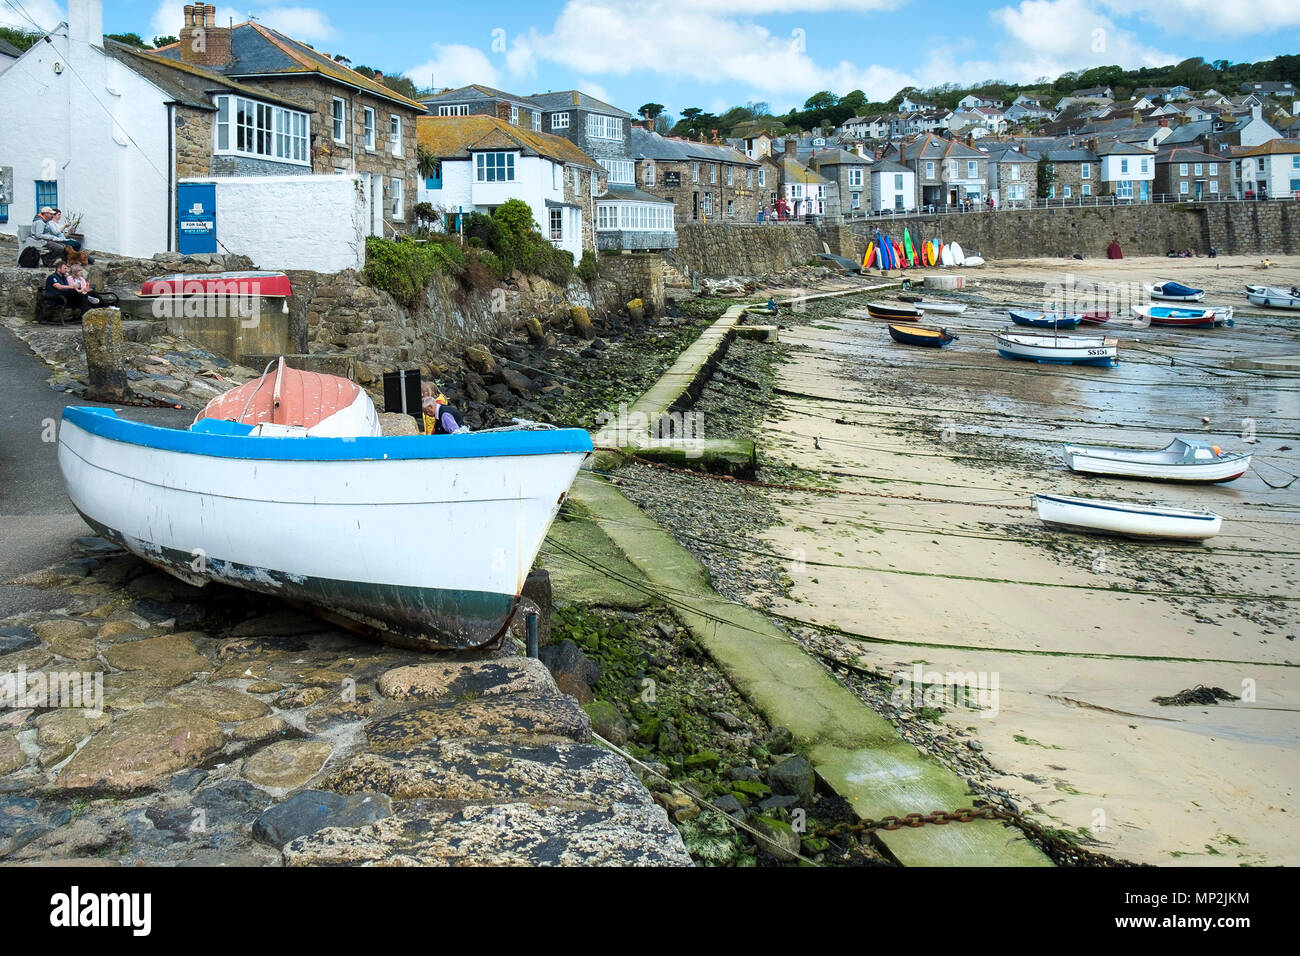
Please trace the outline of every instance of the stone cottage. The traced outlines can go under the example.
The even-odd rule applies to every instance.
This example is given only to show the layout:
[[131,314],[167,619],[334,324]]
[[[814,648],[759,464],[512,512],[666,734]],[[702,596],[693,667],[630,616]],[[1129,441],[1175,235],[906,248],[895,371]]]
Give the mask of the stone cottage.
[[825,216],[833,221],[865,215],[866,211],[872,208],[870,168],[872,160],[858,153],[840,149],[827,149],[812,153],[808,165],[826,179],[836,184],[832,197],[828,199]]
[[177,43],[159,49],[156,55],[186,66],[197,67],[296,106],[293,110],[271,108],[247,96],[216,96],[213,175],[273,175],[281,172],[359,174],[369,207],[372,234],[392,235],[409,231],[417,185],[416,117],[425,113],[423,106],[300,42],[254,21],[223,27],[216,23],[213,4],[186,5]]
[[636,178],[639,189],[675,203],[675,222],[700,221],[711,222],[756,221],[760,204],[759,163],[732,147],[663,136],[639,123],[630,129],[631,151],[636,164]]

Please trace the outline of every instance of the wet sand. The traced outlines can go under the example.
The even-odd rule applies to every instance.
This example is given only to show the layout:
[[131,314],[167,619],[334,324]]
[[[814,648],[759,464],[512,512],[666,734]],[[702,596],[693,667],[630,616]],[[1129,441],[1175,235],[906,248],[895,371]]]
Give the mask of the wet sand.
[[[952,728],[972,729],[985,757],[1005,775],[996,781],[1041,823],[1082,834],[1097,849],[1123,859],[1154,864],[1293,865],[1300,863],[1296,792],[1300,777],[1300,610],[1300,481],[1275,489],[1300,473],[1300,378],[1228,366],[1233,358],[1300,355],[1300,313],[1258,312],[1239,293],[1244,283],[1290,286],[1300,281],[1300,257],[1273,257],[1273,268],[1257,271],[1258,256],[1217,259],[1092,261],[1034,260],[969,270],[965,314],[933,317],[961,337],[942,352],[893,344],[883,324],[843,317],[869,297],[842,299],[781,339],[802,346],[780,372],[785,404],[758,435],[767,460],[828,473],[838,488],[865,496],[774,492],[785,520],[764,536],[774,552],[791,555],[793,588],[773,609],[882,642],[836,638],[838,656],[879,673],[980,673],[997,680],[996,713],[948,703],[941,720]],[[1207,289],[1207,304],[1237,306],[1237,327],[1211,330],[1138,328],[1116,316],[1106,333],[1120,339],[1120,367],[1107,369],[1014,362],[998,357],[990,333],[1009,324],[1006,316],[976,302],[1031,304],[1068,273],[1080,281],[1141,282],[1164,277]],[[1229,450],[1251,449],[1258,469],[1228,484],[1184,486],[1072,475],[1061,462],[1061,441],[1162,448],[1176,435],[1203,437]],[[1135,542],[1048,529],[1038,521],[1031,497],[1037,490],[1208,509],[1225,517],[1221,534],[1202,546]],[[1151,700],[1200,685],[1219,687],[1243,699],[1215,705],[1162,706]]]

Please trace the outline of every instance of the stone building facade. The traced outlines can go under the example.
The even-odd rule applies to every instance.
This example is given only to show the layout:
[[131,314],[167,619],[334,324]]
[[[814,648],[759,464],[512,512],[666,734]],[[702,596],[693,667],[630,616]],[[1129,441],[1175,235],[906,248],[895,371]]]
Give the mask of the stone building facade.
[[872,208],[870,168],[873,160],[856,153],[841,149],[830,149],[812,153],[808,166],[838,186],[827,199],[825,216],[832,221],[864,215]]
[[729,146],[665,137],[644,126],[634,126],[631,130],[631,149],[635,162],[637,185],[641,190],[672,202],[675,208],[675,221],[679,224],[695,221],[712,222],[756,222],[761,204],[759,181],[760,163]]
[[[1047,151],[1048,168],[1051,173],[1051,181],[1046,187],[1046,199],[1052,200],[1075,199],[1101,194],[1100,158],[1089,149],[1062,149]],[[1036,161],[1041,154],[1031,154]],[[1034,172],[1037,177],[1037,165]],[[1037,197],[1037,182],[1035,194]]]
[[1186,201],[1215,200],[1233,198],[1232,159],[1189,148],[1178,148],[1156,155],[1153,194],[1158,198]]

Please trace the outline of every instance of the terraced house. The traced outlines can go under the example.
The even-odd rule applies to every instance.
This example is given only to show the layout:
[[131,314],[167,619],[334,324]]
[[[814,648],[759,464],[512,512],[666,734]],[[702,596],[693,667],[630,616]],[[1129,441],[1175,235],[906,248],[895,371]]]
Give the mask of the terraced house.
[[1187,201],[1227,199],[1232,197],[1231,160],[1192,148],[1176,148],[1158,154],[1155,161],[1154,194],[1158,199]]
[[872,206],[870,169],[872,160],[865,156],[842,149],[828,149],[815,152],[811,155],[809,165],[820,175],[837,185],[827,202],[826,217],[834,221],[864,215]]
[[901,142],[886,152],[884,157],[912,169],[915,174],[918,192],[917,203],[922,207],[934,206],[939,207],[954,206],[964,201],[981,202],[988,194],[988,155],[964,144],[931,134],[924,134],[916,138]]
[[753,221],[757,219],[765,176],[760,176],[762,164],[730,146],[665,137],[641,125],[634,125],[630,131],[631,151],[635,159],[637,185],[641,190],[673,203],[675,222],[697,221],[710,222]]
[[216,23],[214,4],[186,5],[178,42],[155,51],[159,57],[219,75],[265,95],[219,95],[215,98],[213,175],[274,175],[286,172],[359,174],[369,208],[370,232],[378,236],[407,232],[412,224],[411,200],[417,188],[415,134],[416,118],[425,111],[422,105],[346,67],[306,45],[254,21],[223,27]]

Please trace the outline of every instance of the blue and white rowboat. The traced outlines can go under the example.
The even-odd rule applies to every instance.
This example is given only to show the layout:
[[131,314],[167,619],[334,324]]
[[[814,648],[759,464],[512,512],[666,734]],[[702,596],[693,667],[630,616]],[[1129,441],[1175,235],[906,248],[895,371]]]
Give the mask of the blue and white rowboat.
[[1111,367],[1118,364],[1118,339],[1097,335],[1061,334],[1020,332],[1013,329],[1008,329],[994,335],[999,354],[1007,358],[1034,361],[1046,364],[1079,364]]
[[1071,329],[1079,325],[1082,320],[1082,315],[1074,313],[1066,313],[1023,310],[1009,310],[1009,314],[1015,324],[1028,327],[1045,328]]
[[184,431],[123,420],[108,408],[68,407],[59,432],[59,463],[73,504],[96,532],[185,581],[201,586],[212,581],[321,606],[397,634],[401,642],[431,649],[474,648],[498,639],[508,625],[537,552],[593,442],[579,429],[512,430],[466,434],[377,437],[312,437],[286,428],[272,436],[249,424],[206,418]]
[[1222,518],[1218,514],[1148,506],[1129,502],[1118,502],[1038,493],[1035,497],[1040,520],[1045,524],[1083,531],[1140,538],[1189,540],[1200,541],[1215,536],[1221,528]]

